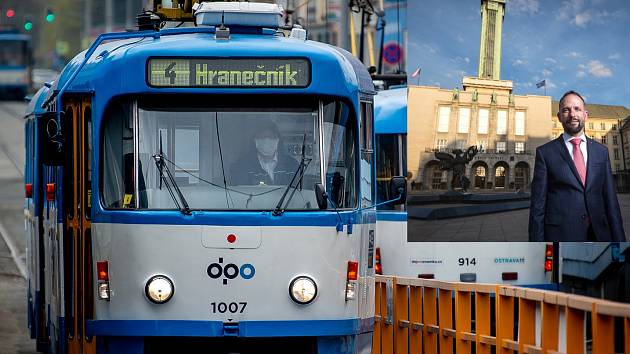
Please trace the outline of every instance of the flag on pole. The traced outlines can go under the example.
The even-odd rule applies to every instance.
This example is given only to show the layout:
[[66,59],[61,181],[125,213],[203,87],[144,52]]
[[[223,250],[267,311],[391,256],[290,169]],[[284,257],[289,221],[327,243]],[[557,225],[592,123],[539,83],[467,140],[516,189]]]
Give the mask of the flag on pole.
[[536,85],[537,88],[546,87],[546,80],[541,80],[543,81],[538,82]]
[[419,76],[421,72],[421,68],[419,67],[412,73],[411,77],[414,78],[418,77]]

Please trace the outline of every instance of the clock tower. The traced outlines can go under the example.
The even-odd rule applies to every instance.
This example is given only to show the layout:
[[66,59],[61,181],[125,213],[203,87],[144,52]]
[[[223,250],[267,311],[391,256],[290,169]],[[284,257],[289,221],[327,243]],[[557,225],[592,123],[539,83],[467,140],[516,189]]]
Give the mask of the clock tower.
[[501,47],[502,27],[505,10],[506,0],[481,0],[481,13],[482,23],[481,30],[480,51],[478,77],[482,79],[500,80],[501,56]]

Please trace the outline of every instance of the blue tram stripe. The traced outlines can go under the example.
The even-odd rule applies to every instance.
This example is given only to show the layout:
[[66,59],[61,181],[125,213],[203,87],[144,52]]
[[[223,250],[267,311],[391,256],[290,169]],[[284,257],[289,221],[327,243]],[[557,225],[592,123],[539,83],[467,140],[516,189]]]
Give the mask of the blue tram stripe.
[[384,221],[407,221],[407,212],[395,211],[377,211],[376,216],[377,214],[377,220]]
[[356,211],[340,211],[339,215],[333,211],[326,211],[296,212],[288,211],[280,216],[273,216],[271,211],[228,211],[193,211],[192,215],[184,215],[177,210],[169,211],[154,211],[150,210],[140,211],[117,211],[106,211],[95,213],[92,223],[150,224],[195,225],[240,226],[336,226],[340,218],[345,225],[350,220],[352,224],[361,224],[364,218],[367,223],[370,217],[363,213],[375,213],[374,210]]
[[[89,320],[87,324],[87,334],[91,336],[185,336],[210,337],[220,337],[225,336],[223,322],[217,321],[160,320]],[[327,336],[352,335],[372,331],[374,318],[362,319],[295,321],[245,321],[238,323],[239,337],[277,337],[300,336]]]

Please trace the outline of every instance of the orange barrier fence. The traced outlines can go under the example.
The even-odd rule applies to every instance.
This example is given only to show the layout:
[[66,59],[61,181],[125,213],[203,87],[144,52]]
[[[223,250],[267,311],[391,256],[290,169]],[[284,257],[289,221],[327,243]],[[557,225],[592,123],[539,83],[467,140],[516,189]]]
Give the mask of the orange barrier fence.
[[435,280],[376,276],[375,325],[373,340],[373,354],[410,354],[455,353],[459,354],[554,353],[574,353],[615,354],[615,342],[622,353],[630,354],[630,305],[588,297],[544,290],[492,284],[445,282]]

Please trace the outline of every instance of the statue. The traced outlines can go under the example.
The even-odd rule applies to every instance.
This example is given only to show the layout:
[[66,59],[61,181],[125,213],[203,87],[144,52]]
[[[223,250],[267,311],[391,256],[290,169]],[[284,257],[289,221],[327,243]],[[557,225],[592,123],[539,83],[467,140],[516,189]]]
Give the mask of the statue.
[[479,151],[478,146],[470,146],[465,152],[460,149],[454,149],[452,152],[455,156],[445,152],[435,152],[435,156],[440,162],[440,170],[453,171],[453,176],[448,185],[448,190],[452,192],[454,182],[457,180],[465,193],[470,185],[470,180],[465,175],[465,167],[474,157]]

